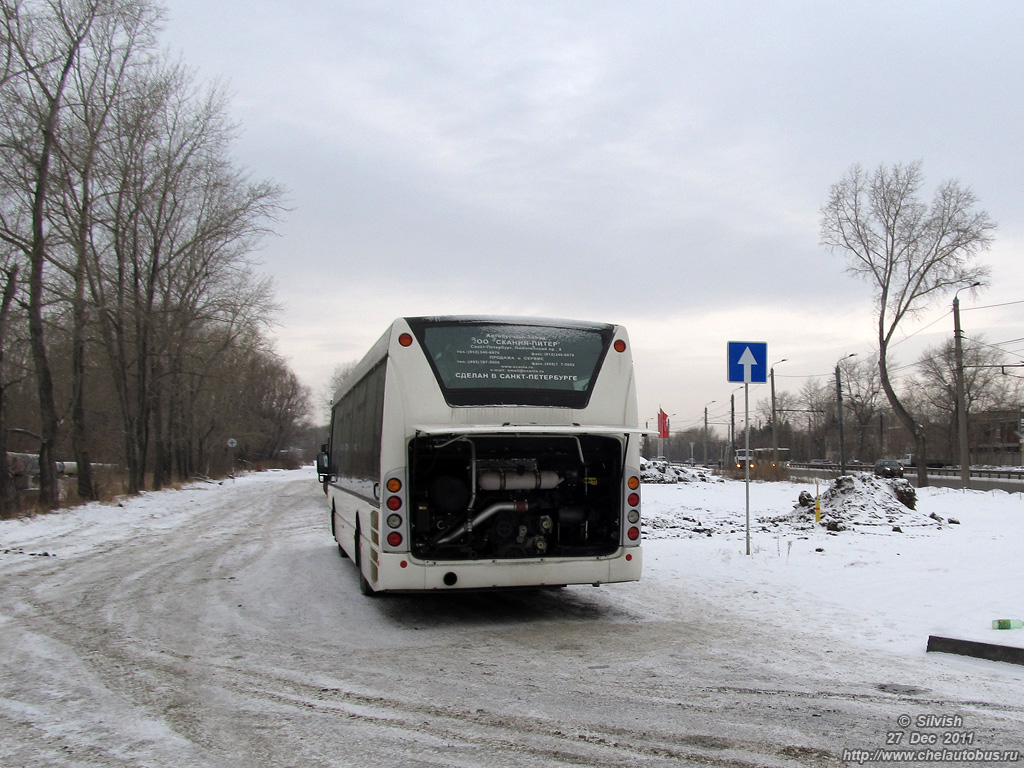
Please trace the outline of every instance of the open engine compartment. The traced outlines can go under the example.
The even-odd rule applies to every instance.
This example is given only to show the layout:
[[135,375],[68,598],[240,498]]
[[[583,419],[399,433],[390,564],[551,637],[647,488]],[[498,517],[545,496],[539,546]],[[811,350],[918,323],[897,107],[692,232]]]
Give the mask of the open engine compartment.
[[615,437],[588,435],[552,436],[496,435],[432,435],[415,437],[409,444],[409,486],[411,547],[414,557],[433,560],[506,559],[534,557],[579,557],[611,554],[619,546],[622,496],[623,442]]

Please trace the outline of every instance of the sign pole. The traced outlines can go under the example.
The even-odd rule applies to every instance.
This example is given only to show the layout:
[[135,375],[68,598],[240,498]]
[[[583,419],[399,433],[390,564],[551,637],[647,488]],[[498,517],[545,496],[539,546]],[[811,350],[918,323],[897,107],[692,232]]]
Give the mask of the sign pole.
[[751,555],[750,532],[750,470],[751,460],[750,447],[749,384],[754,383],[766,383],[768,370],[767,342],[746,342],[730,341],[727,345],[727,357],[728,379],[729,383],[742,383],[744,387],[745,451],[746,540],[746,555]]
[[749,381],[744,383],[744,402],[745,448],[746,452],[745,471],[746,522],[746,555],[751,555],[750,532],[750,457],[749,406]]
[[235,480],[235,450],[237,446],[237,440],[234,438],[228,438],[227,445],[231,453],[231,478],[234,483]]

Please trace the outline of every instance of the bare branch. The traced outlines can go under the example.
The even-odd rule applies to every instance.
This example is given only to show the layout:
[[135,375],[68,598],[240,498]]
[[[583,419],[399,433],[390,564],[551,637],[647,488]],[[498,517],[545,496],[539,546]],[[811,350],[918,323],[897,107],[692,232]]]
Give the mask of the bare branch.
[[833,251],[846,255],[848,272],[873,284],[875,293],[881,384],[896,415],[918,441],[918,454],[925,455],[923,430],[898,397],[890,381],[888,349],[896,331],[905,320],[932,305],[938,299],[959,288],[986,283],[989,273],[988,267],[973,263],[976,256],[991,246],[995,225],[986,212],[976,210],[977,200],[972,191],[953,180],[940,183],[929,206],[919,199],[924,180],[920,161],[905,165],[881,166],[868,177],[860,165],[853,165],[844,178],[833,186],[821,211],[821,243]]

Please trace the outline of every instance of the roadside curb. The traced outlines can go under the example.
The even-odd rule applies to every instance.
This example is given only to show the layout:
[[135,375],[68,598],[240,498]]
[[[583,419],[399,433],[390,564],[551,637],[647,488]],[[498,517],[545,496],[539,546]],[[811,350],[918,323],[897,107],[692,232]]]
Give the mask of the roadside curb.
[[935,636],[929,636],[926,652],[941,652],[974,657],[989,660],[1024,665],[1024,648]]

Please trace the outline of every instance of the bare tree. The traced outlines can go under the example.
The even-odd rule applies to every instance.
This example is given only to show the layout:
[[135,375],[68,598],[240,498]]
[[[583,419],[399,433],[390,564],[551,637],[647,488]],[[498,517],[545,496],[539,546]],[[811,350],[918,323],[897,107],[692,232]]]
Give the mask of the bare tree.
[[925,429],[899,398],[890,379],[888,353],[895,331],[906,320],[951,291],[983,283],[989,269],[972,263],[975,256],[990,246],[995,225],[986,212],[976,210],[977,199],[971,190],[952,180],[940,184],[929,206],[919,200],[923,182],[920,161],[907,165],[881,166],[870,174],[857,164],[832,188],[821,212],[821,244],[848,256],[848,272],[869,282],[875,289],[879,357],[878,362],[881,386],[897,418],[914,437],[918,462],[918,480],[921,487],[927,484]]
[[[146,14],[146,0],[2,0],[2,37],[5,53],[0,90],[3,116],[0,167],[0,237],[23,254],[29,333],[39,401],[40,502],[52,506],[57,499],[54,453],[61,422],[48,346],[45,319],[54,286],[49,276],[50,265],[63,263],[59,254],[88,233],[88,220],[62,218],[61,198],[72,186],[87,199],[89,177],[68,178],[69,157],[92,154],[77,142],[89,136],[89,130],[81,130],[88,108],[94,106],[95,84],[117,66],[117,51],[123,49],[124,28],[138,28]],[[75,333],[80,337],[85,322],[81,279],[74,309]],[[71,349],[75,367],[81,369],[83,351],[78,339]],[[86,453],[82,481],[89,486],[88,458]],[[81,409],[75,408],[75,418],[81,418]]]
[[242,400],[252,405],[251,411],[254,417],[254,438],[252,449],[257,457],[276,458],[296,440],[300,428],[308,422],[308,414],[311,403],[310,392],[274,353],[266,353],[253,360],[254,368],[247,384],[258,383]]
[[87,280],[96,216],[94,199],[110,190],[112,180],[103,163],[103,145],[110,141],[110,122],[118,102],[127,96],[133,68],[144,66],[145,54],[156,46],[153,35],[160,13],[143,0],[134,0],[121,7],[121,12],[97,18],[88,47],[81,52],[72,71],[66,102],[64,140],[58,146],[61,161],[59,168],[60,193],[59,208],[53,217],[55,228],[63,230],[62,241],[67,243],[66,258],[58,252],[51,261],[66,274],[69,284],[62,298],[71,306],[71,443],[77,465],[78,495],[84,499],[96,498],[91,469],[91,454],[85,407],[86,369],[86,335],[91,309],[87,294]]
[[[954,340],[950,339],[944,343],[926,350],[918,360],[919,385],[916,389],[923,412],[939,426],[946,440],[945,451],[947,457],[957,456],[957,438],[958,408],[955,379],[956,369]],[[966,339],[963,348],[964,378],[967,411],[1010,408],[1016,405],[1015,390],[1010,379],[1003,375],[1000,364],[1004,362],[1004,353],[997,348],[989,346],[980,339]]]
[[[90,397],[120,423],[105,425],[105,439],[122,442],[130,492],[143,489],[148,468],[157,488],[173,473],[191,473],[216,429],[235,429],[223,415],[245,419],[245,408],[203,410],[204,394],[226,381],[242,381],[253,349],[262,354],[274,306],[271,282],[254,274],[250,255],[280,213],[283,190],[272,182],[254,181],[230,159],[236,129],[227,119],[228,100],[222,88],[198,88],[190,71],[155,54],[155,34],[162,12],[151,0],[0,0],[0,296],[0,431],[5,430],[10,362],[8,332],[27,323],[38,405],[20,409],[32,423],[21,431],[39,440],[43,504],[56,502],[54,452],[65,421],[79,468],[79,496],[95,495],[89,475],[93,441],[86,396],[97,383],[103,391]],[[264,368],[268,401],[246,404],[277,416],[266,420],[260,450],[274,452],[290,439],[281,415],[302,412],[307,394],[280,359],[267,352]]]
[[136,87],[134,98],[124,102],[115,117],[117,143],[108,147],[117,182],[105,199],[103,248],[96,250],[91,282],[92,300],[100,308],[99,326],[117,390],[124,427],[129,491],[142,489],[152,437],[156,447],[154,486],[162,485],[170,459],[167,384],[185,372],[182,356],[190,351],[183,343],[203,324],[230,323],[234,312],[247,306],[252,313],[270,311],[269,302],[237,289],[239,282],[250,281],[248,255],[280,210],[281,188],[267,182],[253,183],[230,162],[228,152],[234,129],[225,118],[227,103],[222,91],[214,89],[197,98],[191,75],[178,65],[153,69]]
[[0,293],[0,520],[10,516],[13,506],[14,490],[8,470],[8,416],[6,398],[6,392],[8,385],[6,361],[10,323],[10,314],[18,284],[18,263],[13,259],[6,259],[0,272],[3,277],[2,293]]
[[807,448],[808,458],[814,455],[825,459],[827,452],[828,414],[835,414],[835,390],[834,381],[829,378],[811,378],[806,381],[800,391],[799,400],[801,415],[806,416],[808,428],[808,444]]
[[334,402],[336,393],[341,384],[354,369],[358,363],[358,359],[345,363],[336,364],[327,383],[321,391],[318,404],[319,408],[326,411],[328,422]]
[[872,424],[880,414],[883,404],[883,395],[877,362],[869,359],[859,360],[848,359],[840,363],[842,370],[844,409],[852,415],[857,434],[857,455],[862,458],[867,457],[870,429]]
[[52,507],[57,501],[56,469],[54,453],[59,424],[44,328],[44,268],[52,242],[48,240],[47,219],[51,196],[53,159],[59,147],[63,101],[74,64],[99,12],[101,0],[71,0],[65,4],[12,1],[3,3],[3,32],[17,74],[9,76],[0,95],[1,110],[6,116],[0,174],[4,199],[0,237],[21,251],[26,261],[27,272],[29,333],[36,376],[40,416],[40,503]]
[[164,296],[160,302],[166,327],[159,331],[163,375],[153,383],[158,400],[154,406],[156,462],[155,471],[163,463],[168,476],[173,453],[175,470],[181,480],[197,472],[194,461],[206,453],[205,441],[219,429],[231,423],[225,417],[233,411],[222,408],[204,409],[201,405],[208,389],[222,387],[224,380],[244,380],[245,354],[235,357],[238,349],[258,349],[271,316],[277,310],[272,298],[270,280],[258,278],[233,262],[213,259],[193,258],[178,264],[184,268],[174,282],[174,296]]

